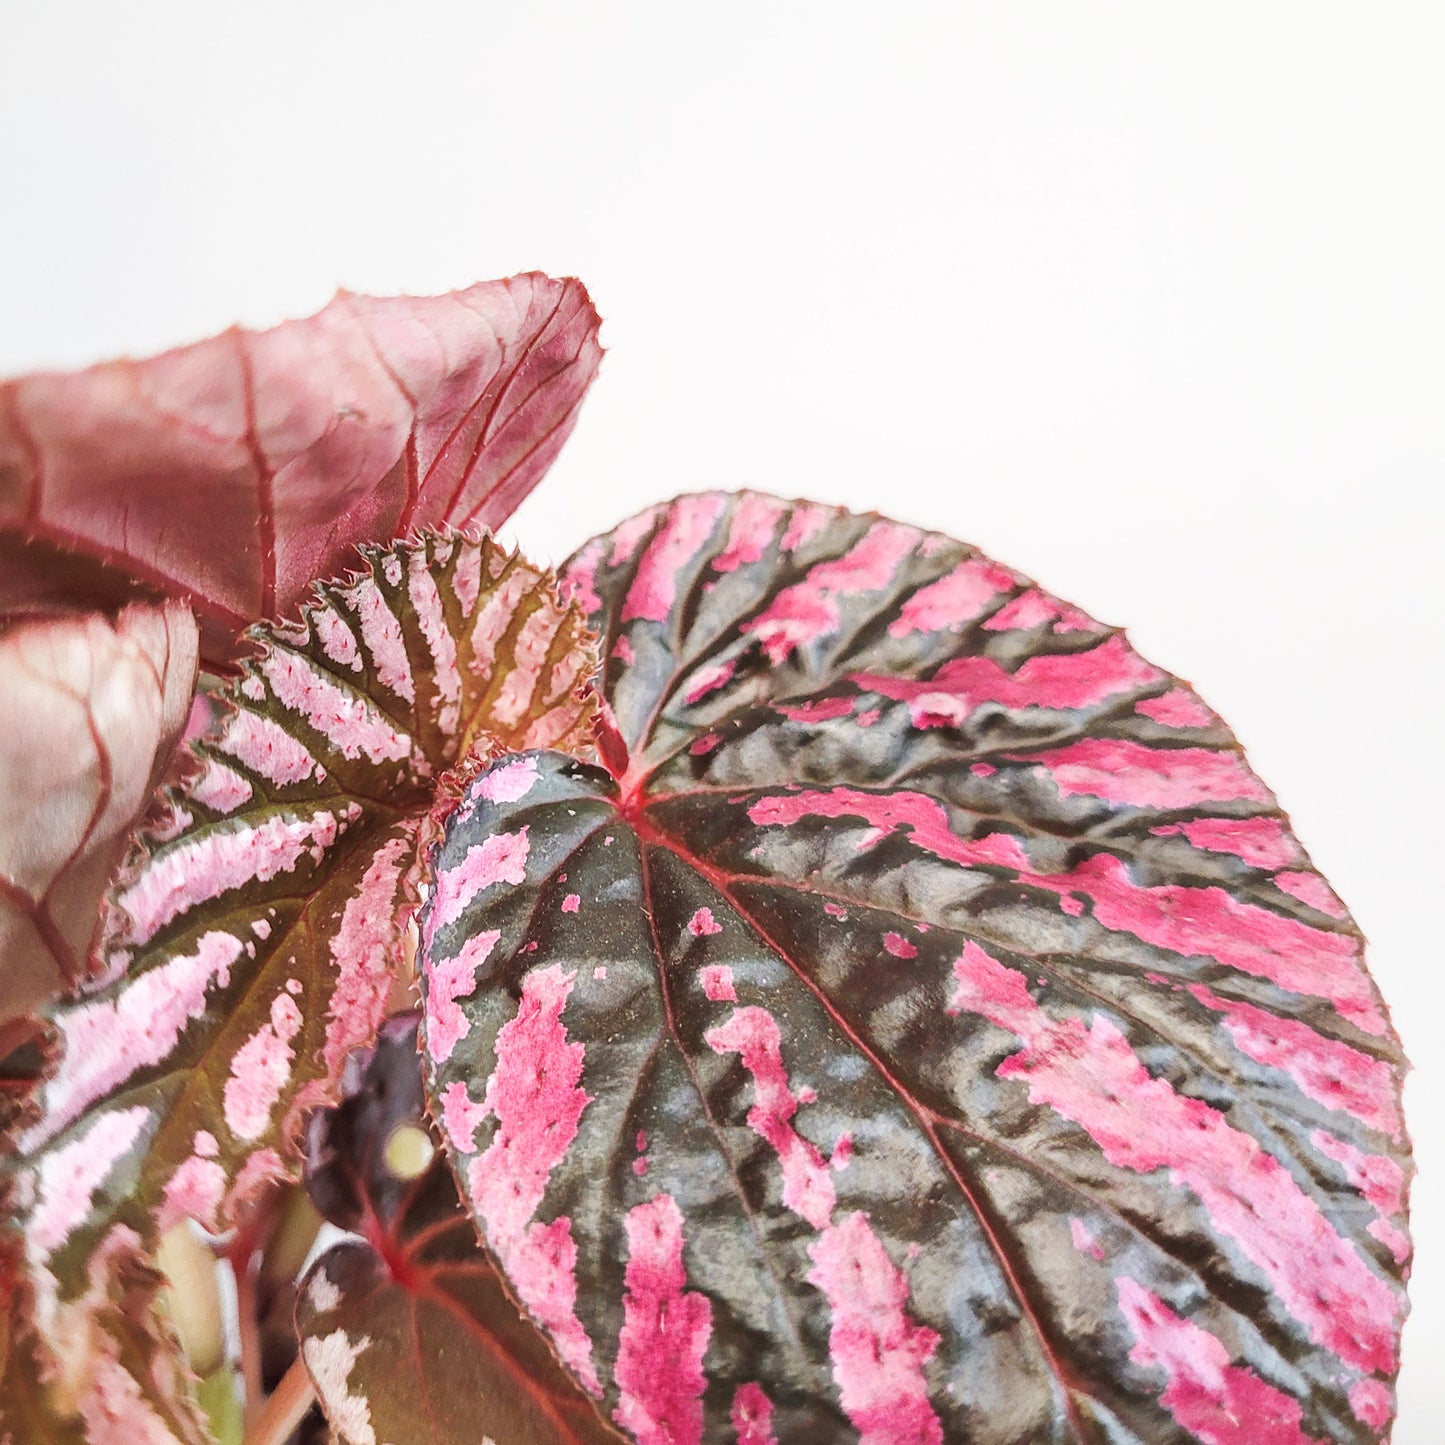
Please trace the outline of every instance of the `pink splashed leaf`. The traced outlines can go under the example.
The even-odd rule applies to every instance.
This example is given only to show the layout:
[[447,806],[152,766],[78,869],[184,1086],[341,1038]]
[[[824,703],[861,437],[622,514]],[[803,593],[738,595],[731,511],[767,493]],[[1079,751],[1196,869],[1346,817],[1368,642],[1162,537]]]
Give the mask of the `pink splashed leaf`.
[[[110,893],[106,948],[112,982],[50,1012],[59,1055],[38,1096],[39,1115],[24,1131],[14,1169],[25,1206],[26,1261],[38,1298],[63,1306],[84,1292],[87,1267],[101,1241],[125,1227],[146,1244],[189,1208],[211,1227],[226,1227],[254,1182],[297,1169],[296,1141],[307,1113],[335,1095],[348,1055],[370,1043],[408,969],[401,932],[416,902],[420,843],[458,765],[541,744],[590,751],[595,648],[576,608],[562,604],[549,577],[489,539],[433,534],[366,554],[367,570],[317,588],[298,625],[252,631],[253,655],[222,694],[214,727],[187,746],[188,782],[168,796],[172,824],[139,844]],[[528,775],[499,769],[500,795],[519,803],[530,786]],[[81,1141],[108,1140],[105,1152]]]
[[232,658],[236,633],[249,622],[292,612],[314,580],[355,566],[355,544],[387,541],[416,527],[497,527],[546,471],[570,431],[599,362],[598,317],[582,284],[532,273],[429,298],[375,298],[341,293],[317,315],[258,333],[240,329],[142,361],[116,361],[71,374],[36,374],[0,384],[0,613],[83,592],[107,602],[138,587],[186,599],[201,619],[204,656],[215,662]]
[[417,1048],[417,1018],[413,1013],[389,1020],[373,1053],[354,1071],[342,1102],[314,1119],[309,1134],[307,1185],[316,1206],[330,1222],[359,1238],[332,1246],[313,1263],[298,1291],[296,1318],[302,1353],[330,1422],[344,1441],[405,1442],[409,1445],[474,1445],[487,1438],[510,1445],[620,1445],[621,1438],[552,1354],[544,1337],[514,1303],[494,1265],[482,1249],[435,1134],[436,1153],[415,1177],[402,1177],[388,1163],[387,1145],[399,1129],[429,1132]]
[[[656,508],[579,552],[570,581],[603,641],[606,700],[620,736],[609,773],[553,751],[530,753],[478,778],[439,846],[422,982],[466,1019],[428,1053],[430,1095],[483,1237],[537,1242],[501,1261],[521,1299],[636,1441],[1070,1442],[1250,1439],[1246,1408],[1283,1440],[1374,1442],[1388,1429],[1402,1318],[1408,1149],[1398,1111],[1403,1060],[1349,918],[1331,914],[1283,815],[1217,716],[1115,631],[1039,594],[1027,579],[948,539],[840,510],[713,494]],[[475,848],[526,829],[527,855],[495,888],[463,889]],[[486,953],[454,994],[451,977],[482,938]],[[500,768],[527,768],[534,782],[517,801]]]

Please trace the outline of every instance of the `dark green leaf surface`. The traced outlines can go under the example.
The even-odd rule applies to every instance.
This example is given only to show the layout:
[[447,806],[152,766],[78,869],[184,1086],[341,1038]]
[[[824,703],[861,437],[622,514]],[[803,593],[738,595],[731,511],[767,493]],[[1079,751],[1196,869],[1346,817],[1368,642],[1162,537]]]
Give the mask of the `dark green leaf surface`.
[[753,495],[707,494],[654,509],[583,548],[564,574],[605,642],[605,691],[616,727],[606,772],[549,751],[501,761],[475,782],[449,825],[423,927],[425,1038],[432,1094],[468,1204],[519,1297],[611,1418],[641,1442],[1165,1442],[1237,1445],[1378,1441],[1389,1431],[1409,1247],[1403,1208],[1412,1167],[1398,1103],[1403,1061],[1352,925],[1223,724],[1188,687],[1138,656],[1122,636],[957,542],[883,520]]
[[367,1242],[338,1244],[317,1260],[302,1284],[296,1317],[302,1350],[329,1421],[345,1445],[374,1445],[377,1440],[420,1445],[474,1445],[485,1438],[497,1445],[615,1445],[619,1438],[558,1364],[546,1341],[508,1296],[458,1199],[456,1185],[440,1151],[425,1170],[409,1179],[388,1162],[388,1148],[401,1130],[426,1131],[415,1016],[389,1022],[373,1057],[348,1098],[336,1110],[315,1117],[308,1182],[318,1205],[333,1222],[361,1234]]

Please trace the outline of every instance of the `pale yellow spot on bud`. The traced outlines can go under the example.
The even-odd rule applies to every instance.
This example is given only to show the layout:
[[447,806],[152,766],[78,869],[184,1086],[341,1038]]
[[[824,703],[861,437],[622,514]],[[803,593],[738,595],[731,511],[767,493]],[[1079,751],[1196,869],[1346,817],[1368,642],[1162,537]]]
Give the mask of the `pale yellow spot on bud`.
[[388,1137],[383,1157],[386,1168],[397,1179],[408,1181],[419,1177],[429,1166],[435,1154],[435,1149],[430,1136],[425,1130],[413,1124],[402,1124],[395,1128]]

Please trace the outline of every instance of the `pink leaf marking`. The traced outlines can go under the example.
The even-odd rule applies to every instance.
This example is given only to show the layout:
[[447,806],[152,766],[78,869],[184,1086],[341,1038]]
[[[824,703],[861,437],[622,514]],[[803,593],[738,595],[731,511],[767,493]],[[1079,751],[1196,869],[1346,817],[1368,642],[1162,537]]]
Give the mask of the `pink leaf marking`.
[[1274,816],[1263,815],[1243,819],[1203,818],[1180,824],[1165,825],[1150,830],[1157,836],[1182,835],[1195,847],[1202,850],[1233,854],[1252,866],[1276,868],[1297,860],[1300,856],[1298,846],[1285,830],[1281,820]]
[[[386,687],[408,703],[415,702],[415,684],[399,621],[376,582],[371,578],[365,578],[343,595],[359,616],[363,640],[377,679]],[[388,579],[394,584],[399,581],[399,561],[391,555],[385,559],[384,572],[394,572]]]
[[243,952],[242,941],[227,932],[211,931],[202,936],[191,953],[177,956],[130,979],[116,995],[71,1006],[56,1017],[63,1045],[64,1066],[45,1088],[45,1115],[19,1142],[28,1151],[52,1137],[94,1103],[110,1094],[135,1073],[161,1063],[175,1048],[186,1026],[205,1012],[208,991],[214,982],[224,988],[229,982],[229,970]]
[[407,591],[431,657],[440,728],[448,734],[457,727],[457,713],[461,692],[461,683],[455,638],[443,612],[441,597],[424,551],[416,550],[408,558]]
[[301,655],[287,651],[273,651],[263,659],[260,667],[278,700],[300,716],[350,761],[364,756],[374,764],[406,761],[411,755],[411,740],[396,731],[375,706],[362,695],[342,688]]
[[803,723],[819,722],[850,715],[855,699],[847,697],[817,699],[797,705],[778,704],[775,711],[791,721]]
[[1393,1369],[1402,1299],[1368,1265],[1352,1243],[1343,1239],[1282,1165],[1210,1105],[1177,1093],[1166,1080],[1151,1077],[1118,1029],[1100,1014],[1087,1027],[1080,1018],[1053,1019],[1033,1000],[1023,975],[1000,964],[976,943],[968,942],[953,968],[957,987],[947,1011],[976,1013],[1019,1037],[1024,1047],[998,1066],[998,1077],[1027,1082],[1031,1104],[1045,1104],[1086,1131],[1113,1165],[1145,1175],[1166,1167],[1175,1183],[1195,1193],[1218,1231],[1232,1239],[1271,1284],[1282,1306],[1304,1325],[1311,1338],[1352,1366],[1367,1371]]
[[426,1043],[428,1051],[436,1062],[444,1062],[449,1059],[457,1043],[470,1033],[470,1021],[454,1000],[472,995],[476,987],[478,971],[488,958],[501,936],[499,930],[484,930],[466,939],[458,955],[451,959],[434,961],[429,957],[423,965],[427,981],[426,1010]]
[[293,1052],[291,1042],[302,1026],[302,1015],[293,998],[282,992],[273,999],[268,1020],[235,1053],[223,1094],[224,1114],[228,1128],[237,1139],[248,1142],[256,1140],[265,1132],[276,1104],[290,1077]]
[[1079,653],[1035,655],[1029,658],[1012,674],[988,657],[956,658],[944,664],[932,679],[917,680],[867,673],[851,675],[856,686],[908,704],[915,727],[959,726],[985,703],[1018,710],[1034,707],[1062,710],[1089,708],[1159,681],[1166,675],[1144,661],[1119,636],[1110,637],[1091,650]]
[[789,555],[805,547],[819,535],[838,514],[832,509],[821,504],[803,503],[794,506],[786,529],[779,545],[781,553]]
[[356,888],[348,900],[328,946],[337,973],[328,1006],[323,1055],[328,1080],[338,1080],[347,1057],[354,1049],[370,1045],[385,1014],[388,997],[396,974],[399,939],[398,916],[402,875],[415,859],[416,835],[414,827],[389,839],[375,853]]
[[777,1445],[772,1429],[773,1404],[761,1387],[756,1382],[749,1382],[740,1386],[735,1392],[730,1413],[730,1422],[735,1434],[735,1445]]
[[864,1214],[856,1211],[822,1233],[807,1249],[814,1263],[807,1279],[826,1295],[832,1312],[830,1347],[833,1377],[849,1420],[860,1433],[860,1445],[943,1445],[943,1428],[929,1401],[923,1367],[939,1347],[938,1333],[908,1318],[909,1285],[906,1276],[889,1258]]
[[749,493],[739,497],[735,504],[724,549],[713,561],[713,569],[719,573],[729,573],[742,566],[752,565],[762,558],[776,531],[779,522],[788,509],[786,503],[765,495]]
[[689,933],[695,937],[700,937],[720,934],[723,930],[721,925],[717,923],[709,907],[704,906],[697,909],[689,921],[687,928]]
[[487,1105],[472,1100],[465,1080],[454,1080],[448,1084],[443,1093],[443,1123],[448,1136],[457,1151],[463,1153],[475,1153],[475,1131],[490,1113]]
[[781,1054],[781,1032],[774,1016],[761,1007],[736,1008],[726,1022],[708,1031],[703,1038],[716,1053],[739,1052],[743,1066],[753,1076],[755,1100],[746,1117],[750,1128],[774,1147],[783,1172],[783,1203],[818,1229],[827,1227],[837,1198],[833,1183],[818,1148],[798,1134],[792,1123],[798,1107]]
[[651,532],[663,510],[662,506],[654,506],[624,521],[613,532],[613,546],[607,564],[611,568],[618,568],[631,561],[644,538]]
[[843,557],[813,565],[804,580],[782,590],[764,612],[742,624],[742,632],[755,634],[772,664],[781,665],[798,647],[808,645],[834,633],[840,624],[839,598],[881,591],[894,579],[902,563],[912,554],[921,535],[914,528],[883,521],[875,523]]
[[1045,592],[1035,588],[1023,593],[1005,606],[982,624],[986,630],[1030,630],[1046,624],[1053,624],[1052,630],[1057,633],[1097,630],[1097,624],[1085,614]]
[[1181,1427],[1206,1445],[1326,1445],[1301,1430],[1302,1405],[1245,1367],[1232,1364],[1225,1346],[1207,1331],[1174,1313],[1161,1299],[1127,1276],[1116,1279],[1119,1307],[1136,1341],[1129,1357],[1142,1368],[1162,1370],[1168,1382],[1159,1400]]
[[715,1002],[725,1001],[736,1002],[737,997],[731,968],[726,965],[706,965],[700,972],[700,978],[706,998]]
[[539,778],[537,760],[532,757],[521,757],[496,767],[478,782],[475,789],[475,794],[495,804],[507,804],[516,802],[527,796]]
[[1076,1216],[1070,1216],[1069,1221],[1072,1242],[1075,1249],[1089,1255],[1097,1261],[1104,1261],[1105,1253],[1086,1223]]
[[213,758],[204,758],[200,772],[190,783],[188,794],[191,799],[214,812],[223,816],[234,812],[252,799],[253,793],[250,783],[233,769]]
[[918,953],[917,947],[896,932],[890,931],[885,933],[883,941],[886,951],[893,956],[905,960],[915,958]]
[[1087,738],[1044,754],[1010,755],[1016,760],[1046,768],[1061,796],[1089,795],[1120,805],[1161,809],[1188,808],[1211,802],[1239,800],[1270,802],[1273,796],[1236,753],[1196,748],[1154,748],[1121,739]]
[[723,661],[706,665],[698,669],[694,675],[691,684],[683,695],[683,701],[686,706],[694,706],[710,693],[725,685],[734,675],[736,668],[736,659],[728,659]]
[[467,1175],[468,1193],[485,1228],[487,1239],[523,1304],[551,1335],[564,1363],[594,1397],[602,1395],[588,1336],[576,1313],[576,1246],[571,1235],[571,1221],[564,1217],[545,1224],[534,1221],[551,1174],[570,1148],[582,1113],[592,1098],[579,1085],[584,1063],[584,1045],[570,1042],[561,1016],[576,976],[553,964],[525,976],[519,1011],[497,1034],[495,1068],[488,1081],[482,1108],[498,1122],[487,1151],[471,1162]]
[[1104,854],[1092,855],[1067,874],[1036,874],[1018,838],[999,831],[975,840],[963,840],[951,831],[945,811],[936,800],[912,791],[881,795],[845,788],[805,791],[761,798],[748,809],[749,820],[760,825],[788,825],[806,818],[860,817],[877,830],[875,842],[908,824],[913,845],[964,866],[991,865],[1015,869],[1021,881],[1059,895],[1067,912],[1082,911],[1067,895],[1080,893],[1092,901],[1095,921],[1110,931],[1129,933],[1155,946],[1187,956],[1205,956],[1246,973],[1265,978],[1292,992],[1326,998],[1349,1020],[1368,1032],[1383,1034],[1388,1027],[1359,959],[1359,943],[1352,935],[1329,933],[1256,905],[1239,902],[1221,887],[1144,886],[1134,883],[1123,860]]
[[470,846],[463,860],[453,868],[438,872],[427,929],[427,944],[429,948],[439,929],[452,924],[481,892],[499,883],[519,885],[525,880],[525,868],[530,849],[527,825],[516,832],[488,835],[481,844]]
[[686,1289],[682,1214],[671,1195],[662,1194],[629,1210],[625,1223],[628,1251],[625,1279],[624,1315],[615,1370],[620,1399],[612,1418],[642,1445],[699,1445],[703,1431],[702,1395],[706,1385],[703,1360],[712,1329],[712,1305],[706,1295]]
[[178,1166],[167,1182],[157,1218],[157,1230],[163,1234],[182,1220],[193,1219],[212,1232],[219,1228],[218,1211],[223,1199],[227,1182],[226,1170],[216,1161],[217,1141],[208,1131],[197,1131],[193,1141],[193,1155]]
[[1377,1430],[1387,1425],[1394,1412],[1394,1402],[1390,1388],[1384,1382],[1373,1379],[1362,1379],[1351,1386],[1347,1397],[1352,1411],[1360,1421]]
[[311,615],[311,624],[315,635],[328,659],[333,662],[354,672],[360,672],[363,666],[356,637],[348,624],[340,617],[330,603],[315,608]]
[[564,898],[560,908],[562,912],[568,914],[575,914],[579,911],[580,905],[580,895],[575,893],[568,893]]
[[89,1215],[95,1192],[130,1150],[153,1115],[144,1105],[126,1109],[101,1113],[72,1140],[42,1157],[35,1171],[35,1202],[26,1231],[27,1250],[32,1261],[40,1265],[62,1246]]
[[281,873],[292,872],[305,857],[318,863],[322,853],[333,845],[357,809],[352,804],[339,815],[323,809],[304,818],[271,815],[258,823],[207,832],[178,844],[152,860],[136,881],[119,894],[119,901],[131,920],[126,941],[136,944],[147,944],[162,927],[199,905],[252,882],[266,882]]
[[1324,1155],[1341,1166],[1348,1182],[1374,1207],[1380,1217],[1368,1227],[1371,1234],[1391,1249],[1398,1263],[1403,1263],[1412,1252],[1408,1235],[1391,1221],[1390,1216],[1401,1216],[1405,1210],[1407,1181],[1403,1170],[1395,1161],[1384,1156],[1366,1154],[1352,1145],[1321,1130],[1314,1130],[1310,1136],[1312,1145]]
[[998,596],[1013,589],[1020,579],[1006,568],[980,557],[974,557],[960,563],[944,577],[919,589],[903,603],[899,616],[888,627],[889,636],[898,639],[920,632],[960,632],[979,617]]
[[1257,905],[1241,902],[1220,886],[1198,887],[1170,884],[1148,887],[1134,883],[1123,860],[1098,853],[1084,860],[1068,875],[1020,874],[1023,881],[1058,893],[1081,892],[1091,900],[1096,921],[1111,931],[1130,933],[1155,946],[1184,955],[1212,957],[1223,965],[1266,979],[1294,993],[1325,998],[1348,1020],[1371,1034],[1385,1034],[1389,1028],[1360,960],[1360,944],[1353,935],[1327,932]]
[[1197,728],[1208,727],[1216,721],[1215,714],[1187,689],[1175,688],[1157,697],[1139,701],[1135,706],[1136,711],[1167,726],[1178,728]]
[[[601,540],[593,539],[572,560],[565,575],[560,579],[559,591],[564,601],[573,601],[587,613],[595,613],[601,609],[602,601],[596,590],[596,573],[601,561],[603,546]],[[469,612],[471,604],[466,604]]]
[[1253,1005],[1220,997],[1203,984],[1189,985],[1189,993],[1208,1008],[1225,1015],[1225,1027],[1236,1047],[1254,1061],[1286,1072],[1306,1096],[1403,1142],[1404,1125],[1395,1091],[1391,1066],[1342,1042],[1325,1037],[1303,1022],[1282,1018]]
[[1346,911],[1339,899],[1321,876],[1311,871],[1301,870],[1275,873],[1274,881],[1277,887],[1311,907],[1336,919],[1342,919],[1347,916]]
[[675,602],[678,574],[704,545],[727,506],[727,497],[720,493],[705,493],[678,499],[668,509],[664,524],[648,545],[623,605],[621,620],[623,624],[636,619],[665,622]]

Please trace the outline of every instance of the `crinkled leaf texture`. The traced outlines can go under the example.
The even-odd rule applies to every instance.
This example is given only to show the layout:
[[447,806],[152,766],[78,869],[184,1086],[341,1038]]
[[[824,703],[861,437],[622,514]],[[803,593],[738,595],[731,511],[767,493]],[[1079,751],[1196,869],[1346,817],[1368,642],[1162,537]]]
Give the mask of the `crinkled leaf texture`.
[[317,1260],[302,1283],[296,1316],[302,1351],[329,1422],[344,1445],[372,1445],[378,1440],[421,1445],[472,1445],[486,1437],[498,1445],[617,1445],[621,1439],[556,1360],[543,1336],[512,1302],[458,1198],[456,1183],[439,1149],[422,1172],[409,1171],[388,1154],[403,1130],[424,1139],[427,1124],[414,1014],[389,1021],[373,1055],[338,1109],[314,1116],[307,1183],[318,1206],[332,1222],[366,1240],[338,1244]]
[[702,494],[651,510],[583,548],[564,573],[606,645],[605,691],[623,744],[607,751],[614,775],[550,751],[502,761],[474,782],[447,830],[421,929],[429,1088],[467,1201],[512,1286],[584,1387],[642,1445],[727,1441],[1003,1442],[1196,1440],[1222,1445],[1379,1441],[1389,1430],[1405,1296],[1408,1147],[1400,1111],[1401,1054],[1350,921],[1226,728],[1188,687],[1138,656],[1124,637],[958,542],[881,519],[760,496]]
[[299,625],[252,633],[259,651],[224,697],[219,730],[190,745],[193,775],[112,892],[114,920],[107,953],[121,977],[52,1013],[61,1053],[13,1168],[40,1333],[51,1344],[65,1305],[83,1293],[92,1260],[122,1233],[146,1243],[185,1216],[218,1228],[267,1180],[295,1170],[297,1133],[307,1111],[333,1097],[348,1053],[371,1043],[402,970],[401,927],[415,900],[418,842],[448,771],[461,759],[545,744],[588,754],[595,704],[590,686],[596,658],[577,608],[561,605],[551,579],[492,541],[434,536],[367,553],[368,571],[318,588]]
[[240,329],[142,361],[116,361],[71,374],[34,374],[0,385],[0,612],[86,591],[108,602],[134,584],[187,598],[202,621],[205,656],[214,663],[232,658],[236,632],[249,622],[287,613],[303,599],[311,582],[354,565],[353,544],[385,541],[419,527],[497,527],[539,479],[568,435],[600,359],[597,316],[582,284],[533,273],[430,298],[375,298],[342,293],[317,315],[258,333]]
[[23,621],[0,633],[0,859],[0,1022],[26,1014],[84,977],[89,966],[102,895],[123,852],[129,829],[148,802],[186,722],[198,662],[195,621],[182,603],[130,604],[113,619],[99,613]]

